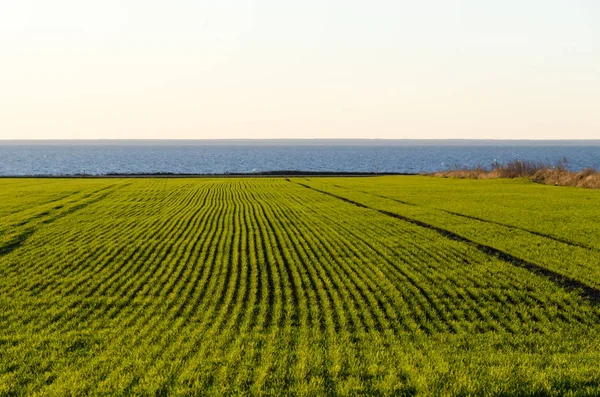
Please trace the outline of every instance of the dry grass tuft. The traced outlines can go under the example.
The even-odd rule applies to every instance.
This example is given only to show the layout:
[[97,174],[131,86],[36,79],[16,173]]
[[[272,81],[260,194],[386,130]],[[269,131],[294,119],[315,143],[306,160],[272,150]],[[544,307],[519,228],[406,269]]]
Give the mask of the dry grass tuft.
[[572,186],[596,189],[600,189],[600,172],[592,168],[588,168],[579,172],[570,171],[567,166],[567,159],[562,161],[553,166],[546,163],[518,160],[511,161],[506,164],[496,162],[492,164],[491,169],[487,169],[481,166],[469,169],[465,168],[429,173],[425,175],[448,178],[483,179],[510,178],[527,178],[539,183],[548,184],[558,186]]
[[600,172],[590,168],[588,168],[580,172],[576,172],[560,170],[551,170],[547,169],[538,171],[533,177],[532,180],[540,183],[551,184],[558,186],[573,186],[596,189],[600,189]]

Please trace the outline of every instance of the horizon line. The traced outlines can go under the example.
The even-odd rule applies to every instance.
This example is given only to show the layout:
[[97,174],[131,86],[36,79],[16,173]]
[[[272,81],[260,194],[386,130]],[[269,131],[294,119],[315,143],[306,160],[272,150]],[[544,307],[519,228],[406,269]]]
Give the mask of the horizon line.
[[421,141],[600,141],[600,138],[522,138],[518,139],[512,138],[19,138],[0,138],[0,142],[29,141],[326,141]]

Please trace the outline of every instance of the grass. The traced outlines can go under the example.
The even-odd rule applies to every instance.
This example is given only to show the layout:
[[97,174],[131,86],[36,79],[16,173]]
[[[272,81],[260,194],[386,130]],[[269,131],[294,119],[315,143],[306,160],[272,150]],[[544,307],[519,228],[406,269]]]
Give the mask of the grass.
[[558,186],[570,186],[596,189],[600,188],[600,172],[592,168],[587,168],[581,171],[577,172],[569,170],[567,166],[567,160],[565,159],[554,166],[544,163],[516,159],[505,164],[501,163],[493,163],[490,170],[480,165],[473,168],[454,169],[427,174],[438,177],[453,178],[486,179],[509,178],[527,178],[537,183],[548,184]]
[[454,395],[600,395],[600,244],[600,191],[538,185],[522,180],[460,180],[409,176],[372,178],[140,179],[0,180],[0,395]]

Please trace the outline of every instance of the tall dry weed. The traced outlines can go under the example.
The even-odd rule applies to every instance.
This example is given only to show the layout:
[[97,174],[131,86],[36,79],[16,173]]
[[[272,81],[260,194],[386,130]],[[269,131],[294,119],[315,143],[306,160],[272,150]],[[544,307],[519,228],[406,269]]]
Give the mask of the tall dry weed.
[[546,163],[522,160],[516,159],[505,164],[503,163],[495,162],[491,165],[491,169],[486,169],[480,165],[470,169],[465,168],[461,169],[449,170],[425,174],[432,176],[448,178],[477,179],[514,178],[527,178],[538,183],[560,186],[572,186],[596,189],[600,189],[600,172],[592,168],[587,168],[579,172],[569,171],[567,159],[563,158],[564,159],[553,166]]

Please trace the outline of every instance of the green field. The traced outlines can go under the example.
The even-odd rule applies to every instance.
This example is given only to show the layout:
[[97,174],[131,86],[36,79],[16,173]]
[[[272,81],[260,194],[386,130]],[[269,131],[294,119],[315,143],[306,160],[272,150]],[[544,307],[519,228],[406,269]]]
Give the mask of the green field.
[[539,185],[522,180],[463,180],[410,176],[366,178],[36,179],[0,179],[0,395],[482,395],[600,395],[600,191]]

